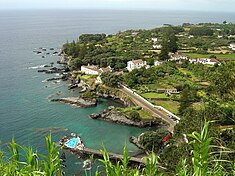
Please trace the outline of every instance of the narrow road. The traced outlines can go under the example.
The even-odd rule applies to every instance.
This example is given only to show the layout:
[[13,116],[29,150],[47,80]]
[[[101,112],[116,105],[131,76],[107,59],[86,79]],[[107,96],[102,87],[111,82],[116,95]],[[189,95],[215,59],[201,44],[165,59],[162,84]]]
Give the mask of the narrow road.
[[169,126],[168,131],[173,132],[174,128],[174,127],[176,124],[176,122],[162,112],[164,110],[160,110],[154,107],[153,106],[150,102],[145,101],[141,98],[134,92],[127,88],[126,88],[123,86],[120,90],[126,94],[131,100],[139,106],[146,110],[147,111],[152,115],[157,118],[160,118],[169,124]]

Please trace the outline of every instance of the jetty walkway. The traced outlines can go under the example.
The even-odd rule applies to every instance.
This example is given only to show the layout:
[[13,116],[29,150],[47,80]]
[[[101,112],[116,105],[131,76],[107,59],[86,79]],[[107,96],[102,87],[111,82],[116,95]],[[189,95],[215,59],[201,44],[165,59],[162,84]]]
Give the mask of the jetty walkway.
[[[79,151],[80,152],[87,155],[94,155],[94,156],[99,158],[103,158],[103,156],[101,152],[99,151],[101,150],[99,150],[88,148],[85,147],[84,149]],[[146,159],[144,158],[137,157],[133,157],[129,156],[130,162],[140,164],[144,164],[145,166],[146,162]],[[110,159],[113,160],[119,160],[123,159],[123,155],[122,154],[118,154],[110,152],[108,152],[109,156]]]

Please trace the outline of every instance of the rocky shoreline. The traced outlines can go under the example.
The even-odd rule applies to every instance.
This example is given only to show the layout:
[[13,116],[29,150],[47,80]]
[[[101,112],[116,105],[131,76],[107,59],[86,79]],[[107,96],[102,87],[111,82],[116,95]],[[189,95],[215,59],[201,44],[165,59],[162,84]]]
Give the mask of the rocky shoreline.
[[135,121],[128,118],[126,116],[119,112],[114,110],[116,108],[113,106],[111,106],[107,108],[101,113],[97,114],[94,113],[89,116],[90,118],[95,119],[103,120],[115,123],[122,124],[126,125],[139,127],[143,128],[146,127],[150,127],[162,125],[160,122],[154,120],[154,121],[152,120],[144,122],[145,121]]
[[97,104],[97,100],[95,99],[84,99],[80,97],[65,97],[67,98],[64,98],[52,99],[48,101],[55,102],[61,102],[67,104],[73,105],[79,107],[89,107],[96,106]]

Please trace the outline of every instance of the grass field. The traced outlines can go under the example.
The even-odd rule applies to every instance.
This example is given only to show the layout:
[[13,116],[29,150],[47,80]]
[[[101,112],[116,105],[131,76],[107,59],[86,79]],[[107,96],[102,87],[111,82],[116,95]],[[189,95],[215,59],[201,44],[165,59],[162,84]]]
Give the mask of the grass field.
[[119,107],[115,109],[119,111],[120,111],[126,115],[126,116],[130,116],[128,115],[133,111],[137,111],[139,114],[141,118],[141,119],[145,120],[143,119],[152,119],[152,116],[147,112],[143,110],[142,109],[141,107],[137,106],[133,107],[121,108]]
[[188,57],[193,58],[208,58],[212,55],[215,55],[216,56],[218,60],[235,60],[235,54],[204,54],[190,53],[185,53]]
[[161,106],[173,113],[176,114],[178,113],[179,103],[180,102],[172,101],[173,100],[167,101],[163,101],[155,100],[157,101],[153,101],[156,105]]
[[155,93],[151,92],[153,93],[146,93],[142,94],[143,97],[148,99],[149,98],[169,98],[165,95],[167,94],[162,93],[162,94]]
[[80,79],[88,79],[92,77],[89,75],[84,75],[80,77],[82,78]]
[[197,77],[195,77],[195,75],[190,71],[184,68],[179,68],[179,69],[182,73],[190,75],[192,77],[193,81],[198,81]]

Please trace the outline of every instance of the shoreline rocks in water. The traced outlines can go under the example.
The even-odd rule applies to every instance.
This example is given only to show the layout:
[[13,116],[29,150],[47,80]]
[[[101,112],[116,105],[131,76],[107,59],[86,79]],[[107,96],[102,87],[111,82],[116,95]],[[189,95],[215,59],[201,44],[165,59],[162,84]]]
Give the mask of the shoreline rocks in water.
[[157,124],[152,121],[147,122],[141,121],[135,121],[128,118],[124,115],[116,111],[112,111],[115,107],[113,106],[111,106],[107,108],[101,113],[97,114],[93,113],[88,116],[93,119],[98,119],[112,122],[116,123],[121,124],[132,126],[143,127],[149,127],[157,125],[160,125],[158,124]]
[[140,149],[146,152],[146,154],[149,154],[146,150],[144,146],[140,144],[138,138],[133,136],[132,135],[129,139],[129,142],[133,144],[139,148]]
[[95,99],[84,99],[80,97],[66,97],[68,98],[64,98],[52,99],[49,101],[54,102],[60,102],[73,105],[80,107],[87,107],[96,106],[97,104],[97,100]]

